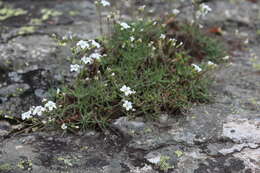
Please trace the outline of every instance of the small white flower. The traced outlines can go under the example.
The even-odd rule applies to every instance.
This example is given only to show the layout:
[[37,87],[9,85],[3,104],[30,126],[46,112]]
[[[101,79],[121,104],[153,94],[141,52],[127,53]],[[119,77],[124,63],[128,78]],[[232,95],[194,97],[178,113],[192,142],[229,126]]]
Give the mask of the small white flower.
[[79,72],[80,70],[80,65],[76,64],[71,64],[70,67],[70,71],[73,72]]
[[92,53],[89,57],[93,59],[96,59],[98,60],[103,56],[98,53]]
[[192,65],[195,69],[198,73],[199,72],[203,70],[197,65],[196,64],[192,64]]
[[216,67],[217,65],[214,63],[210,61],[208,61],[208,66]]
[[228,56],[226,56],[221,59],[226,60],[227,60],[231,57]]
[[132,88],[125,86],[127,85],[123,85],[120,90],[122,92],[124,92],[125,96],[132,95],[130,94],[134,94],[137,93],[133,90],[130,89]]
[[131,43],[132,42],[136,39],[132,36],[130,38]]
[[132,109],[133,109],[132,102],[126,100],[122,101],[124,102],[123,105],[124,108],[128,111]]
[[42,115],[45,110],[46,112],[46,109],[44,107],[40,106],[36,106],[33,111],[32,114],[35,115],[41,116]]
[[84,64],[92,64],[93,63],[93,59],[89,57],[84,57],[80,60],[82,60]]
[[142,39],[140,38],[136,41],[142,43]]
[[109,2],[105,0],[101,0],[100,3],[102,6],[107,7],[105,6],[110,6],[110,2]]
[[175,48],[177,41],[175,38],[170,38],[169,41],[172,42],[172,43]]
[[120,22],[121,30],[127,29],[131,28],[130,27],[127,23],[123,22],[121,24]]
[[58,96],[60,93],[60,88],[57,88],[56,93]]
[[183,42],[180,42],[176,47],[178,48],[182,46],[183,44]]
[[114,71],[111,75],[111,76],[115,76],[115,75]]
[[99,43],[94,40],[90,40],[92,46],[97,47],[95,48],[100,48],[101,47]]
[[66,130],[67,128],[67,126],[64,122],[61,126],[61,129]]
[[139,9],[137,10],[144,11],[145,7],[147,6],[145,5],[141,6],[138,8]]
[[45,105],[44,107],[50,111],[51,111],[57,108],[56,105],[57,104],[52,101],[48,101]]
[[165,34],[161,34],[160,37],[160,39],[165,39],[166,37],[166,35]]
[[196,18],[204,17],[211,11],[213,10],[207,5],[202,3],[201,5],[200,3],[199,9],[196,13]]
[[76,45],[80,47],[82,49],[89,48],[90,46],[86,41],[82,40],[80,40]]
[[21,115],[22,120],[29,119],[32,117],[31,113],[32,115],[32,110],[30,109],[29,111],[25,112]]
[[207,13],[213,10],[207,5],[203,3],[201,4],[200,5],[200,9],[205,12]]
[[177,15],[181,12],[177,9],[173,9],[172,12],[174,15]]

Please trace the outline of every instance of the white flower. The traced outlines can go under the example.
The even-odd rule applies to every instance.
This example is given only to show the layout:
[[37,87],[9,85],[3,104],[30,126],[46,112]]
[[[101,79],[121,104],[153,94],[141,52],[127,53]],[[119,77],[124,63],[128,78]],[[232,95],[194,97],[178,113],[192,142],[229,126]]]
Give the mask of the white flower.
[[177,41],[175,38],[170,38],[169,41],[172,42],[172,43],[175,48]]
[[90,41],[92,45],[93,46],[97,48],[100,48],[101,47],[99,43],[94,40],[90,40]]
[[57,88],[56,93],[58,96],[60,93],[60,88]]
[[183,45],[183,42],[180,42],[176,47],[178,48]]
[[207,5],[203,3],[201,4],[200,5],[200,9],[206,13],[210,12],[211,11],[213,10]]
[[93,59],[99,59],[103,56],[98,53],[92,53],[89,57]]
[[160,37],[160,39],[165,39],[166,37],[166,35],[165,34],[161,34]]
[[64,122],[61,126],[61,129],[66,130],[67,128],[67,126]]
[[80,47],[82,49],[89,48],[90,47],[88,43],[86,41],[82,40],[80,40],[76,45]]
[[177,15],[181,12],[177,9],[173,9],[172,12],[174,15]]
[[214,63],[210,61],[208,61],[208,66],[216,67],[217,65]]
[[127,29],[131,28],[130,27],[127,23],[123,22],[121,23],[120,24],[121,28],[122,26],[121,30]]
[[57,108],[56,105],[57,104],[52,101],[48,101],[45,105],[44,107],[50,111],[51,111]]
[[131,43],[132,42],[136,39],[132,36],[130,38]]
[[114,71],[111,75],[111,76],[115,76],[115,75]]
[[139,9],[137,10],[144,11],[145,7],[147,6],[145,5],[141,6],[138,8]]
[[203,70],[197,65],[196,64],[192,64],[192,65],[195,69],[198,73],[199,72]]
[[228,56],[226,56],[221,59],[226,60],[227,60],[231,57]]
[[123,106],[128,112],[129,110],[133,109],[132,102],[126,100],[122,100],[124,101]]
[[196,13],[196,18],[204,17],[211,11],[213,10],[207,5],[203,3],[201,5],[200,3],[199,9]]
[[32,111],[31,108],[29,111],[25,112],[21,115],[22,120],[29,119],[33,116],[31,115]]
[[120,91],[124,92],[125,96],[132,95],[130,94],[134,94],[137,93],[133,90],[130,89],[132,88],[125,86],[127,85],[125,85],[121,87]]
[[73,72],[79,72],[80,70],[80,65],[76,64],[71,64],[70,67],[70,71]]
[[92,64],[93,63],[93,59],[89,57],[84,57],[80,60],[82,60],[84,64]]
[[41,116],[44,111],[46,111],[46,109],[44,107],[40,106],[36,106],[33,111],[32,114],[35,115]]
[[100,3],[102,6],[107,7],[105,6],[110,6],[110,2],[109,2],[105,0],[101,0]]

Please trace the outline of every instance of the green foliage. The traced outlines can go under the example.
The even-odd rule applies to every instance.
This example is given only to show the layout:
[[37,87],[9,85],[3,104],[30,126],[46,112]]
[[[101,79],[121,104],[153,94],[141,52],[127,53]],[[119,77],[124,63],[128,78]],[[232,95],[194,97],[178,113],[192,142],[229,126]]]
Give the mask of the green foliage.
[[176,37],[183,41],[184,42],[186,46],[185,48],[188,52],[188,54],[196,58],[201,61],[202,60],[208,60],[213,62],[220,63],[222,59],[221,58],[225,56],[226,56],[226,51],[224,45],[220,43],[220,41],[215,38],[210,37],[208,36],[198,28],[200,27],[195,24],[191,25],[191,24],[184,23],[179,26],[179,30],[181,31],[176,32]]
[[[203,72],[197,72],[191,64],[196,61],[196,57],[192,57],[189,53],[188,44],[184,39],[183,46],[178,34],[175,41],[169,34],[165,38],[161,35],[167,32],[167,28],[160,24],[156,24],[152,21],[141,21],[129,24],[130,29],[124,29],[118,24],[116,24],[112,36],[101,39],[97,42],[102,43],[103,49],[100,49],[101,53],[106,55],[92,64],[84,66],[74,83],[64,86],[57,98],[57,104],[61,105],[59,109],[53,115],[59,124],[66,123],[70,127],[75,127],[79,126],[83,128],[96,127],[104,128],[112,120],[120,116],[143,116],[149,119],[153,119],[165,112],[173,114],[187,108],[193,102],[205,102],[209,101],[208,89],[210,82],[207,72],[210,68],[203,66]],[[72,62],[79,64],[82,57],[92,53],[95,49],[85,50],[78,50],[78,47],[71,48],[74,54]],[[197,47],[201,51],[205,52],[206,59],[217,61],[217,56],[212,56],[211,52],[221,52],[221,50],[212,50],[207,47]],[[124,84],[137,92],[137,93],[126,96],[119,90]],[[123,106],[123,100],[130,100],[133,104],[134,110],[127,111]],[[202,43],[211,40],[204,36],[200,39]],[[199,40],[197,37],[192,37],[194,42]],[[194,31],[187,31],[186,35],[190,33]],[[217,43],[212,41],[207,44]]]

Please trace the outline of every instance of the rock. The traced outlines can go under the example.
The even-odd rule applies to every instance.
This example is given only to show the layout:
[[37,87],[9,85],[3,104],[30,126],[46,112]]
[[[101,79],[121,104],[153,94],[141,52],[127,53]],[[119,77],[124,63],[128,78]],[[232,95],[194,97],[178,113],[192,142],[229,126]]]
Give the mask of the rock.
[[30,89],[30,86],[29,85],[24,83],[25,84],[14,84],[4,87],[0,89],[0,96],[4,97],[17,96],[18,96],[22,94]]
[[259,125],[260,127],[260,121],[257,121],[257,119],[250,119],[252,120],[244,119],[233,119],[223,124],[223,134],[222,132],[223,137],[226,137],[231,139],[236,142],[243,143],[251,143],[260,144],[260,130]]
[[145,128],[145,123],[137,121],[129,121],[127,117],[121,117],[117,119],[113,124],[113,126],[117,128],[119,130],[124,134],[127,136],[129,135],[133,135],[133,133],[141,131]]
[[242,151],[234,154],[234,157],[239,158],[237,159],[243,160],[245,164],[247,169],[251,170],[251,171],[256,173],[259,172],[260,172],[260,166],[259,168],[260,162],[260,148],[255,149],[247,148]]
[[6,121],[0,120],[0,138],[5,136],[9,134],[11,132],[12,128],[10,123]]

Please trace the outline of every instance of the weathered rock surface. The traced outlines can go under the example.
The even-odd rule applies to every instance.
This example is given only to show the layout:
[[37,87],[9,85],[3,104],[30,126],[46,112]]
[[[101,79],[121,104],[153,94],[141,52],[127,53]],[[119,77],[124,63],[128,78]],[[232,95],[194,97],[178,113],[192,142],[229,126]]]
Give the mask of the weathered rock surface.
[[[119,118],[105,134],[92,131],[86,132],[76,135],[62,134],[58,132],[39,132],[9,137],[7,136],[16,127],[6,120],[0,120],[0,173],[44,173],[48,172],[53,173],[69,172],[77,173],[159,173],[163,169],[162,165],[168,167],[168,172],[181,173],[260,173],[260,80],[258,67],[260,63],[260,38],[257,32],[260,28],[259,16],[260,12],[260,4],[244,0],[231,1],[221,0],[218,1],[209,1],[212,11],[204,21],[205,25],[212,26],[217,25],[222,27],[224,31],[224,38],[234,49],[231,53],[230,63],[222,65],[214,74],[216,81],[211,89],[216,98],[212,104],[202,105],[195,105],[184,115],[173,117],[169,115],[163,115],[158,122],[145,122],[141,120],[129,120],[125,117]],[[70,1],[13,0],[4,2],[23,9],[31,10],[33,18],[40,14],[40,8],[45,7],[64,12],[59,16],[55,16],[39,27],[33,33],[22,35],[17,34],[20,27],[24,25],[30,21],[30,17],[25,17],[18,21],[12,19],[5,21],[1,21],[1,26],[8,27],[0,30],[0,115],[4,115],[17,116],[39,102],[46,95],[49,88],[54,87],[70,77],[66,57],[70,55],[67,50],[59,48],[51,37],[53,32],[62,36],[71,33],[84,38],[92,38],[99,35],[96,12],[93,2],[80,0]],[[166,5],[166,1],[155,0],[153,1],[143,1],[150,9],[151,15],[157,16],[160,12],[170,8],[178,7],[182,2],[171,7]],[[188,7],[183,9],[182,17],[189,18],[190,11]],[[79,11],[78,15],[73,16],[71,11]],[[126,9],[126,13],[131,13],[130,9]],[[136,5],[142,5],[139,1]],[[237,43],[239,39],[243,41]]]

